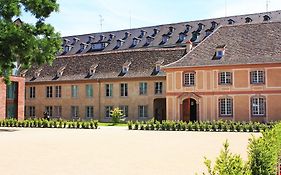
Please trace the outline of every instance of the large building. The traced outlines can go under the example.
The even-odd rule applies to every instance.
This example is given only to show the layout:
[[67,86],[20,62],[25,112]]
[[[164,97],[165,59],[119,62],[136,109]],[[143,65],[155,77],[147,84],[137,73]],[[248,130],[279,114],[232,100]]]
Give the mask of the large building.
[[[67,119],[98,119],[103,121],[110,120],[109,112],[115,107],[120,107],[124,112],[128,120],[146,120],[154,117],[160,120],[165,119],[182,120],[198,120],[215,119],[217,113],[208,113],[208,107],[197,106],[196,116],[192,118],[190,109],[184,110],[179,106],[182,102],[177,103],[175,98],[181,98],[183,102],[187,96],[193,94],[192,99],[196,100],[184,104],[198,103],[202,95],[195,94],[195,88],[202,88],[195,86],[188,88],[182,88],[182,78],[183,72],[172,72],[180,65],[189,61],[184,59],[193,52],[197,57],[196,48],[202,48],[204,53],[203,43],[219,33],[225,25],[230,26],[250,26],[254,24],[270,24],[281,20],[281,11],[274,11],[265,13],[245,15],[164,25],[119,31],[64,37],[63,50],[57,57],[51,65],[34,66],[22,74],[26,79],[26,117],[42,117],[45,110],[53,117],[61,117]],[[201,71],[204,83],[203,88],[211,88],[215,82],[205,87],[206,73]],[[234,32],[232,37],[242,40],[247,43],[247,39]],[[262,27],[263,32],[271,32],[271,28]],[[223,50],[228,48],[227,42],[225,45],[217,48]],[[190,51],[190,41],[196,47]],[[196,82],[199,77],[192,75]],[[214,89],[209,89],[210,93],[215,93]],[[168,75],[162,70],[163,66]],[[178,60],[185,60],[182,64]],[[191,107],[185,104],[186,109]],[[233,116],[233,119],[241,119]],[[243,84],[243,80],[238,82]],[[180,93],[180,97],[175,96]],[[204,106],[208,104],[203,102]]]

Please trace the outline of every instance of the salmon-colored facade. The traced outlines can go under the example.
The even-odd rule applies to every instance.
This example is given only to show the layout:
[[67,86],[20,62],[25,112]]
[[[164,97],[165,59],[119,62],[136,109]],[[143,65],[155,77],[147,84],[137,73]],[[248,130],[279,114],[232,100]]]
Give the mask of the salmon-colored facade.
[[[229,66],[196,68],[183,68],[167,70],[167,93],[166,91],[167,99],[167,115],[169,120],[182,120],[189,121],[191,116],[196,120],[211,120],[226,119],[238,121],[258,121],[263,122],[281,120],[281,104],[278,102],[281,97],[281,64],[268,64],[266,65],[231,66]],[[253,115],[251,104],[251,99],[257,96],[262,96],[265,100],[265,114],[260,116],[258,115]],[[232,109],[233,113],[231,115],[227,116],[220,115],[219,103],[219,99],[226,97],[232,99]],[[262,84],[251,84],[250,71],[262,70],[265,74],[265,82]],[[232,83],[227,85],[219,85],[219,72],[232,72]],[[195,86],[186,87],[183,82],[185,72],[195,72]],[[192,114],[192,104],[185,105],[185,100],[194,99],[196,104],[196,112]]]

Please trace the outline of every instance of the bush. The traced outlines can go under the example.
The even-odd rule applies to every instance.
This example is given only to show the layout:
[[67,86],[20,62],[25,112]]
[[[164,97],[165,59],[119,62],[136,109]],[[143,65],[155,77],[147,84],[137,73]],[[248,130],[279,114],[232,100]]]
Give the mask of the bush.
[[125,116],[123,113],[123,111],[117,107],[110,111],[110,114],[113,125],[114,124],[120,123],[120,122],[125,120],[124,116]]

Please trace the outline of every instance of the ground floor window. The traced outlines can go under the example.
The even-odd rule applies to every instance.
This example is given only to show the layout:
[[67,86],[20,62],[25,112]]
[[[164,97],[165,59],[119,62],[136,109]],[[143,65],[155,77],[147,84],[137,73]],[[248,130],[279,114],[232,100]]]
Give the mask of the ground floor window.
[[94,117],[94,107],[92,106],[86,106],[86,118],[89,118],[87,119],[92,118]]
[[148,106],[146,105],[142,105],[138,106],[138,114],[139,118],[144,118],[148,117]]
[[51,117],[53,116],[53,107],[51,106],[46,106],[45,108],[45,112],[47,112],[47,115]]
[[79,118],[79,107],[77,106],[71,106],[71,116],[74,120],[75,119]]
[[232,116],[233,114],[233,99],[229,97],[225,97],[227,98],[223,98],[219,99],[219,110],[220,116]]
[[113,106],[105,106],[105,117],[107,118],[112,117],[110,115],[110,111],[114,110],[113,109]]
[[29,106],[28,109],[28,117],[33,118],[35,118],[35,106]]
[[54,106],[54,117],[61,118],[62,116],[62,106]]
[[266,107],[266,102],[265,97],[259,96],[255,96],[257,97],[252,97],[251,101],[252,111],[252,115],[255,116],[265,116],[266,110],[265,111]]
[[128,116],[128,106],[124,105],[121,105],[120,107],[120,111],[121,109],[124,116],[125,117],[127,118]]

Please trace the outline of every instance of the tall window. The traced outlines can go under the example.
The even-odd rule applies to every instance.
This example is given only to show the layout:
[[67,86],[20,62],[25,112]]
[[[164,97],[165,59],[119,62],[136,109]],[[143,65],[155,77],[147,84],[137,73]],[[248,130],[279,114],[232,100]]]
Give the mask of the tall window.
[[57,98],[61,98],[61,86],[55,86],[55,97]]
[[35,116],[35,106],[29,106],[28,109],[28,116],[31,118],[35,118],[36,114]]
[[88,98],[92,98],[93,96],[93,85],[86,85],[86,95]]
[[35,98],[36,94],[35,87],[30,87],[29,90],[29,97],[31,98]]
[[62,106],[54,106],[54,117],[61,118],[62,116]]
[[112,117],[110,115],[110,111],[114,110],[113,109],[113,106],[105,106],[105,117],[107,118]]
[[140,82],[139,85],[139,95],[146,95],[147,93],[147,83],[145,82]]
[[78,96],[78,86],[76,85],[72,85],[71,88],[71,94],[73,98],[77,98]]
[[121,105],[120,107],[120,111],[121,109],[124,116],[125,117],[127,118],[128,116],[128,106],[124,105]]
[[18,83],[16,82],[11,82],[11,84],[7,85],[6,96],[8,99],[16,99],[18,95],[17,86],[18,88]]
[[184,86],[194,86],[195,84],[195,73],[185,73],[184,76]]
[[257,96],[256,97],[252,97],[251,99],[252,113],[253,116],[265,116],[266,112],[266,101],[265,97]]
[[121,83],[120,86],[120,96],[123,97],[127,97],[128,95],[128,84],[126,83]]
[[265,75],[264,71],[258,70],[254,71],[251,71],[250,75],[251,79],[251,84],[264,84],[265,82]]
[[139,118],[144,118],[148,117],[148,106],[144,105],[140,105],[139,107],[138,105],[138,114]]
[[93,118],[94,116],[94,107],[92,106],[86,106],[86,112],[85,110],[86,118]]
[[162,94],[162,90],[163,84],[162,82],[155,82],[155,94]]
[[105,91],[106,95],[105,93],[106,97],[112,97],[113,95],[113,84],[105,84]]
[[223,98],[219,99],[219,108],[220,116],[232,116],[233,114],[233,102],[232,98],[226,97],[227,98]]
[[219,75],[219,84],[223,85],[227,85],[232,84],[232,73],[230,72],[220,72]]
[[48,98],[52,98],[52,86],[47,86],[46,89],[46,97]]
[[45,108],[45,112],[47,112],[47,113],[51,118],[53,115],[53,107],[51,106],[46,106]]
[[74,120],[75,119],[79,118],[79,107],[77,106],[71,106],[71,116]]

